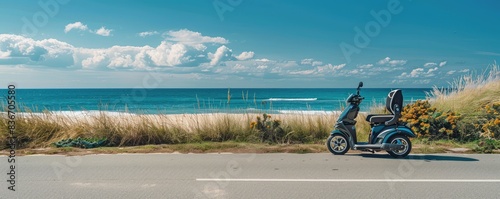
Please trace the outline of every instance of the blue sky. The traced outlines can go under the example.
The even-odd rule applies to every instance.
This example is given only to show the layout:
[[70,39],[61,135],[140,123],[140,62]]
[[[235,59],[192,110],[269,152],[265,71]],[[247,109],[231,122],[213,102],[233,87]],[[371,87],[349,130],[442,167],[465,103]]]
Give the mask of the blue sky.
[[341,1],[251,0],[204,0],[140,1],[54,0],[22,1],[8,0],[0,2],[0,85],[14,83],[23,88],[94,88],[233,87],[355,87],[358,81],[364,81],[367,87],[422,87],[445,86],[455,78],[474,71],[480,72],[500,58],[500,28],[498,24],[500,3],[494,0],[474,1],[419,1],[415,0],[355,1]]

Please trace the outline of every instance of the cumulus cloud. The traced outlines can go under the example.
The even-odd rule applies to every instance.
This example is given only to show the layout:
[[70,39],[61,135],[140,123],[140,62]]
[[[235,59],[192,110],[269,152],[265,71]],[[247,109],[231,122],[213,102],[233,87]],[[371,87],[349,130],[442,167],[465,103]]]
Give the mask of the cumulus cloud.
[[314,59],[308,58],[309,59],[305,59],[301,60],[300,64],[303,65],[305,65],[318,66],[323,64],[323,62],[319,61],[315,61]]
[[373,64],[366,64],[358,66],[359,68],[364,69],[370,68],[373,67]]
[[383,59],[378,61],[377,64],[382,65],[396,66],[401,65],[405,65],[407,61],[408,60],[391,60],[391,58],[389,57],[387,57]]
[[21,36],[16,35],[4,34],[0,34],[0,51],[4,59],[11,58],[18,58],[22,60],[26,63],[49,61],[57,58],[58,59],[64,61],[70,57],[72,53],[72,46],[66,43],[58,41],[54,39],[35,40]]
[[250,51],[248,52],[243,52],[239,55],[234,57],[237,58],[235,59],[241,60],[241,61],[250,59],[254,57],[254,52]]
[[291,75],[309,75],[317,73],[317,70],[313,69],[309,70],[305,70],[297,71],[292,71],[288,73]]
[[170,31],[166,33],[165,32],[167,41],[172,41],[181,43],[189,45],[195,45],[207,43],[224,44],[230,43],[224,38],[222,37],[215,37],[203,36],[201,33],[192,31],[185,29],[180,29],[182,30],[174,31]]
[[228,51],[229,52],[231,52],[231,49],[228,48],[224,45],[217,49],[215,53],[209,53],[208,55],[210,59],[211,57],[210,65],[213,66],[217,64],[221,61],[221,59],[225,57],[229,57]]
[[466,73],[470,71],[469,69],[464,69],[459,71],[461,73]]
[[413,78],[424,77],[428,77],[435,76],[434,72],[438,70],[438,67],[433,67],[435,68],[431,68],[426,71],[425,70],[424,68],[417,68],[412,70],[409,74],[405,72],[404,72],[401,74],[401,78],[407,78],[409,77]]
[[[228,40],[212,39],[217,37],[210,37],[194,34],[199,39],[177,39],[176,42],[169,38],[154,46],[115,46],[104,48],[82,48],[54,39],[35,40],[24,36],[4,34],[0,34],[0,65],[12,65],[11,60],[15,59],[22,66],[28,68],[32,66],[58,67],[76,70],[83,69],[87,71],[119,70],[138,71],[169,71],[169,74],[203,74],[203,76],[214,74],[238,77],[250,76],[271,78],[287,78],[291,76],[307,75],[309,77],[345,76],[349,72],[340,72],[346,67],[345,63],[336,65],[313,60],[307,65],[301,64],[303,60],[273,60],[264,58],[258,59],[253,59],[254,51],[245,51],[234,56],[231,49],[226,44],[220,44]],[[199,44],[209,46],[205,48],[199,48]]]
[[410,77],[417,77],[425,70],[422,68],[419,68],[412,70],[411,74],[410,72]]
[[321,66],[316,66],[316,67],[312,69],[302,70],[289,71],[288,74],[293,75],[302,75],[319,76],[323,76],[335,73],[339,70],[340,70],[346,66],[345,62],[344,64],[335,65],[329,64],[328,64]]
[[0,50],[0,59],[5,59],[10,57],[11,53],[11,51],[6,51],[4,52]]
[[71,23],[66,25],[64,31],[66,33],[67,33],[73,30],[87,31],[87,30],[91,33],[92,33],[103,36],[110,36],[113,30],[109,29],[106,29],[104,26],[94,31],[93,30],[89,30],[88,26],[84,24],[81,22],[74,22],[76,23]]
[[436,66],[439,64],[432,62],[427,62],[429,63],[425,63],[424,66],[425,67],[429,67]]
[[438,70],[438,68],[436,67],[434,68],[432,68],[427,71],[427,73],[426,77],[434,76],[434,72]]
[[78,22],[74,22],[76,23],[71,23],[66,25],[64,31],[66,33],[67,33],[72,30],[75,29],[83,31],[89,30],[88,29],[87,25],[82,24],[84,23]]
[[449,75],[451,75],[455,73],[457,71],[455,70],[451,70],[446,73]]
[[159,34],[159,32],[155,31],[148,31],[144,32],[141,32],[137,34],[141,37],[144,37],[151,36]]
[[270,62],[271,60],[264,58],[262,59],[255,59],[255,61],[260,62]]
[[313,61],[313,59],[303,59],[303,61],[302,59],[300,63],[303,65],[311,65]]
[[[108,48],[97,49],[91,48],[81,48],[75,47],[67,43],[52,39],[36,40],[18,35],[0,34],[0,57],[3,59],[9,59],[16,58],[20,64],[33,65],[58,66],[70,68],[82,68],[86,69],[109,68],[113,69],[124,68],[134,70],[142,70],[161,69],[162,67],[179,66],[183,66],[187,64],[194,63],[192,66],[197,66],[204,62],[214,64],[218,63],[222,60],[229,60],[231,50],[225,46],[220,46],[214,54],[209,54],[210,58],[206,56],[206,52],[201,51],[194,47],[196,43],[191,43],[191,46],[183,43],[167,41],[162,41],[157,47],[145,46],[115,46]],[[251,53],[243,54],[243,57],[249,57]]]
[[94,32],[95,34],[103,36],[110,36],[112,31],[114,30],[108,29],[107,30],[104,26]]
[[323,62],[319,61],[313,61],[311,65],[314,66],[318,66],[323,64]]
[[262,69],[260,70],[266,69],[269,67],[266,65],[258,65],[257,69]]
[[377,64],[382,65],[388,64],[387,63],[391,60],[389,59],[391,58],[387,57],[383,59],[378,61]]

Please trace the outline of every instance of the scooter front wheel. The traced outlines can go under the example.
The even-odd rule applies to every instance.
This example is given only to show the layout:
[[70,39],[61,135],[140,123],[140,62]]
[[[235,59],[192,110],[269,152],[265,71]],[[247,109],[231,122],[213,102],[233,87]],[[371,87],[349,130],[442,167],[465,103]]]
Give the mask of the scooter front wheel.
[[392,157],[397,158],[403,158],[407,156],[410,152],[412,148],[412,146],[411,142],[407,136],[401,135],[395,135],[389,139],[389,143],[392,144],[400,144],[404,146],[404,148],[400,150],[397,150],[387,151]]
[[329,151],[335,155],[342,155],[346,153],[349,149],[349,144],[345,136],[338,134],[334,134],[336,135],[331,135],[327,140],[327,147]]

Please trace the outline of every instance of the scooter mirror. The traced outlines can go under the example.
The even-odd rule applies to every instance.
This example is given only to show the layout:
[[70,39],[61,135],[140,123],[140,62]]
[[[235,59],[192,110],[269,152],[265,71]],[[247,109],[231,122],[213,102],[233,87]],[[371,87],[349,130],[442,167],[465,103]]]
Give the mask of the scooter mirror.
[[363,87],[363,82],[359,82],[358,88],[359,88]]

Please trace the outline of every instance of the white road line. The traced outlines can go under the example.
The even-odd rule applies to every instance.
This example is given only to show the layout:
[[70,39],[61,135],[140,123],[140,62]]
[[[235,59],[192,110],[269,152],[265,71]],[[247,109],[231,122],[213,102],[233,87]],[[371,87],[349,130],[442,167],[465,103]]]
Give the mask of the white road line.
[[500,179],[229,179],[207,178],[197,178],[196,181],[201,181],[224,182],[440,182],[461,183],[500,183]]

